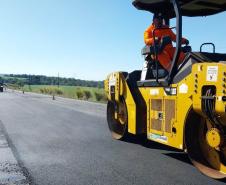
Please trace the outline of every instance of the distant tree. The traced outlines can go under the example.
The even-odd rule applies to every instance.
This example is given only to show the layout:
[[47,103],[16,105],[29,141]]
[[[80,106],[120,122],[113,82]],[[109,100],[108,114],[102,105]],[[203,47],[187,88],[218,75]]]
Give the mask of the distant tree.
[[[19,82],[17,81],[22,81],[24,84],[29,85],[27,84],[34,85],[57,85],[58,81],[58,78],[56,77],[49,77],[41,75],[34,75],[20,74],[22,75],[16,74],[7,74],[2,77],[5,82],[5,83],[14,84]],[[71,78],[59,78],[59,81],[60,85],[75,86],[94,87],[103,88],[103,81],[90,81],[77,79]]]

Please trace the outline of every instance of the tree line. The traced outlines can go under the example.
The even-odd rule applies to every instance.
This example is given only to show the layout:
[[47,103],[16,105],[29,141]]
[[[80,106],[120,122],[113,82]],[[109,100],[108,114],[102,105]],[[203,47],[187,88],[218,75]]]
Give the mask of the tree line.
[[55,77],[50,77],[42,75],[36,75],[18,74],[5,74],[0,77],[0,83],[11,84],[15,84],[19,86],[30,85],[55,85],[74,86],[93,87],[103,88],[104,84],[103,81],[94,81],[82,80],[73,78]]

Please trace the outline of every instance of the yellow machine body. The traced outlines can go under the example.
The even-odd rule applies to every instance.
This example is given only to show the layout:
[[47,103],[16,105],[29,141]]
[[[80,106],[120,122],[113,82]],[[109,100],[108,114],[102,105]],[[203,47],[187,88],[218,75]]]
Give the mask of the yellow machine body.
[[[105,84],[105,93],[106,91],[108,101],[114,101],[118,104],[121,99],[121,97],[123,97],[126,103],[126,105],[128,113],[128,132],[132,134],[136,134],[137,133],[136,130],[136,105],[124,76],[123,73],[119,72],[117,72],[109,75],[105,81],[104,86]],[[118,112],[116,111],[114,117],[115,115],[115,119],[118,119]]]
[[[193,111],[200,115],[204,119],[208,120],[208,119],[202,110],[202,105],[203,89],[206,87],[212,86],[216,89],[215,102],[215,114],[217,114],[222,123],[226,124],[226,119],[225,108],[226,102],[224,99],[226,95],[226,64],[220,63],[210,63],[206,62],[204,63],[197,63],[192,66],[192,72],[177,84],[173,84],[168,87],[138,87],[136,94],[139,93],[145,103],[145,112],[137,111],[141,105],[135,101],[133,94],[133,88],[129,87],[126,79],[126,75],[121,72],[116,72],[109,75],[105,81],[105,90],[107,95],[108,101],[113,101],[117,103],[123,98],[125,101],[127,110],[128,132],[134,135],[143,133],[147,134],[147,138],[156,142],[183,150],[186,149],[185,142],[185,128],[190,112]],[[117,121],[119,112],[115,111],[115,118]],[[139,117],[141,121],[138,123],[137,121]],[[210,142],[212,137],[210,137],[208,137]]]

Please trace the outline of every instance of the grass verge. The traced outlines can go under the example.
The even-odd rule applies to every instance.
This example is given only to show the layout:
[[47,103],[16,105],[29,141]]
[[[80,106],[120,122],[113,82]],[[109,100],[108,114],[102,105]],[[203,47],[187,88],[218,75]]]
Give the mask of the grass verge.
[[86,87],[76,86],[59,86],[59,89],[58,86],[42,85],[26,85],[23,87],[9,86],[9,88],[25,91],[23,92],[33,92],[37,93],[53,95],[58,96],[75,99],[91,101],[97,102],[101,102],[105,103],[107,99],[103,88]]

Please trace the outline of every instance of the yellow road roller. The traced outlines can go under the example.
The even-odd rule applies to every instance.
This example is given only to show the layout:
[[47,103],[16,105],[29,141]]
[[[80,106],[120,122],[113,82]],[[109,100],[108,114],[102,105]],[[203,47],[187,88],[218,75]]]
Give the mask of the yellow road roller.
[[[159,65],[158,56],[159,51],[157,45],[151,46],[145,46],[142,50],[142,54],[145,59],[145,64],[142,70],[137,70],[130,73],[124,72],[114,72],[108,75],[104,83],[108,101],[107,106],[107,122],[113,138],[119,140],[123,140],[130,134],[136,135],[145,134],[148,139],[186,152],[194,165],[204,174],[215,179],[221,179],[226,177],[226,75],[226,54],[215,52],[215,44],[207,42],[202,44],[199,52],[193,52],[190,46],[181,47],[182,35],[182,16],[192,17],[201,16],[210,16],[222,12],[226,10],[226,0],[165,0],[135,0],[131,3],[138,9],[148,11],[152,13],[163,13],[166,24],[170,24],[170,20],[176,18],[176,40],[175,51],[170,70],[166,73],[161,72],[165,70]],[[185,57],[182,63],[178,66],[177,63],[181,51],[185,52]],[[203,46],[210,45],[214,48],[212,52],[203,52]]]

